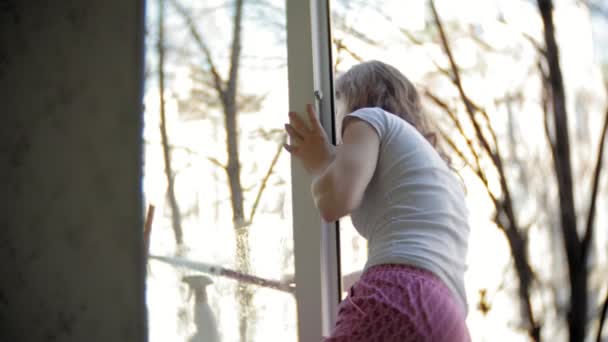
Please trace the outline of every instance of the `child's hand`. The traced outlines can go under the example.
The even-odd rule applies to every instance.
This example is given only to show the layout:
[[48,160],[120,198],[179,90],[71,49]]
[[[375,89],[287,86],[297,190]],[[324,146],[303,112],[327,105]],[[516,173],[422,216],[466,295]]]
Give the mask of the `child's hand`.
[[300,160],[308,171],[315,176],[320,175],[334,159],[335,151],[335,147],[329,143],[328,139],[314,111],[312,105],[308,104],[307,109],[312,128],[309,128],[302,119],[298,117],[296,113],[292,112],[289,113],[291,124],[285,124],[285,128],[290,137],[290,141],[291,145],[284,144],[285,149]]

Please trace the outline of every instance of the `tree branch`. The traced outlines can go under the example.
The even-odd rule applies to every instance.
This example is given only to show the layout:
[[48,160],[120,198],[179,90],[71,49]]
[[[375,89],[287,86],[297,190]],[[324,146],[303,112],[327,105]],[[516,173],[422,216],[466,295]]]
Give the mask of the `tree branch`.
[[[434,58],[426,51],[429,59],[433,64],[435,67],[439,72],[441,74],[447,77],[453,82],[454,82],[452,74],[446,69],[440,66]],[[407,30],[400,28],[400,32],[409,40],[415,45],[422,46],[424,45],[424,42],[415,37],[412,33]]]
[[488,195],[494,204],[496,210],[499,210],[499,202],[491,190],[488,181],[487,176],[481,167],[479,154],[476,151],[473,142],[465,133],[461,123],[458,119],[453,109],[446,103],[433,94],[429,89],[424,90],[424,94],[429,97],[432,101],[446,112],[459,131],[459,134],[465,139],[468,148],[475,160],[475,166],[464,156],[464,154],[448,136],[445,132],[438,128],[443,138],[448,144],[459,156],[465,163],[477,176],[482,182]]
[[243,0],[236,0],[233,24],[233,37],[231,46],[230,65],[227,88],[226,90],[228,98],[236,97],[236,90],[238,82],[238,72],[240,64],[241,50],[241,35],[242,31],[241,26],[243,7]]
[[603,159],[604,145],[608,129],[608,108],[605,115],[605,116],[596,159],[596,164],[593,178],[589,212],[587,218],[586,229],[581,244],[581,252],[583,261],[587,260],[587,257],[589,252],[593,234],[596,204],[599,185],[599,181],[603,165],[602,163]]
[[478,35],[474,32],[474,28],[473,25],[469,24],[468,31],[468,36],[475,42],[484,50],[488,52],[499,52],[499,50],[492,46]]
[[176,242],[178,248],[183,245],[183,233],[180,208],[175,194],[174,177],[173,173],[170,146],[166,124],[165,101],[165,77],[164,73],[165,63],[165,51],[164,20],[165,4],[164,0],[159,0],[158,35],[157,52],[158,50],[158,68],[159,88],[160,128],[162,148],[165,167],[165,175],[167,179],[167,193],[172,214],[172,225]]
[[250,225],[252,223],[258,207],[260,201],[263,193],[267,185],[267,183],[280,156],[283,149],[283,144],[286,140],[286,137],[284,136],[281,143],[278,146],[274,156],[266,173],[262,181],[250,213],[248,221]]
[[494,162],[495,166],[498,166],[492,149],[483,133],[479,124],[475,118],[475,113],[477,108],[470,99],[464,90],[460,76],[459,68],[456,63],[441,21],[437,11],[433,0],[431,0],[431,7],[435,23],[439,31],[443,48],[448,58],[452,70],[451,79],[456,87],[464,103],[466,111],[469,115],[471,121],[473,125],[477,136],[483,147]]
[[380,45],[377,40],[369,37],[362,31],[356,29],[352,26],[346,25],[345,21],[343,16],[334,16],[332,19],[332,25],[338,30],[343,30],[345,34],[357,39],[362,42],[370,46],[376,47]]
[[603,327],[606,317],[608,309],[608,290],[604,301],[601,313],[599,320],[599,325],[597,335],[596,342],[601,342],[602,332]]
[[565,93],[559,60],[559,53],[554,34],[553,15],[552,17],[553,5],[552,0],[538,0],[538,5],[543,21],[547,55],[546,59],[549,67],[549,79],[553,106],[555,143],[556,153],[555,169],[558,179],[562,219],[562,227],[564,231],[564,238],[569,245],[566,246],[570,267],[578,267],[580,258],[578,247],[580,241],[576,232],[576,223],[572,190],[572,182],[569,139],[568,134],[568,124],[565,100]]
[[213,58],[211,52],[200,34],[193,19],[188,11],[180,4],[178,0],[170,0],[176,10],[184,19],[189,30],[197,45],[202,52],[206,59],[213,77],[214,83],[214,87],[221,99],[225,98],[225,90],[223,86],[223,81],[213,61]]
[[[504,198],[497,203],[496,222],[498,226],[502,227],[510,247],[514,260],[519,280],[519,295],[524,305],[524,312],[529,324],[528,332],[531,338],[536,341],[540,341],[540,327],[535,321],[531,305],[529,291],[531,276],[531,271],[527,258],[526,241],[521,235],[516,219],[509,189],[502,163],[501,155],[499,150],[496,137],[492,129],[488,114],[475,105],[469,98],[464,90],[460,76],[460,72],[454,58],[442,23],[433,0],[430,3],[433,17],[438,30],[443,48],[448,58],[452,71],[452,81],[457,88],[471,122],[475,130],[476,135],[482,146],[492,160],[497,171]],[[491,147],[475,117],[475,112],[481,112],[487,123],[495,143],[495,151]],[[508,222],[501,218],[500,212],[505,215]]]
[[555,136],[555,148],[554,169],[557,180],[559,198],[562,239],[566,253],[569,273],[570,295],[570,309],[568,315],[569,341],[573,342],[584,341],[586,333],[588,298],[587,280],[588,273],[585,262],[582,258],[581,241],[578,235],[577,223],[573,190],[573,179],[570,152],[571,154],[568,129],[568,119],[566,105],[566,96],[560,64],[559,51],[555,35],[555,29],[553,19],[553,0],[536,0],[543,24],[546,53],[545,58],[547,62],[549,71],[549,83],[551,90],[554,132]]
[[213,157],[206,157],[207,160],[213,164],[217,166],[225,171],[226,171],[227,167],[227,166],[221,163],[220,161]]
[[541,105],[543,112],[543,118],[544,130],[551,153],[551,155],[555,163],[556,155],[556,150],[553,136],[552,136],[549,123],[549,97],[550,89],[548,89],[547,84],[549,84],[549,79],[540,61],[539,60],[538,67],[539,73],[541,74],[542,88],[541,101],[542,101]]
[[465,165],[466,166],[475,171],[476,168],[471,163],[468,159],[456,144],[449,136],[449,135],[440,128],[437,128],[441,137],[448,145],[459,157],[464,163]]
[[343,50],[347,52],[352,58],[359,62],[363,62],[364,60],[363,58],[354,52],[344,44],[342,39],[338,39],[334,38],[333,40],[335,45],[338,50]]
[[531,36],[528,33],[522,32],[522,36],[535,48],[540,55],[545,56],[546,56],[546,50]]
[[498,208],[499,204],[498,200],[492,192],[489,186],[487,178],[481,169],[477,168],[470,163],[465,157],[463,153],[449,137],[448,135],[439,128],[438,127],[439,132],[443,139],[454,152],[464,161],[465,165],[471,169],[477,176],[482,182],[486,191],[492,202],[495,208]]
[[[501,155],[498,146],[497,138],[490,122],[487,112],[472,102],[466,93],[462,84],[459,67],[457,65],[440,18],[433,0],[430,1],[431,8],[436,25],[439,31],[443,48],[449,60],[452,71],[452,81],[457,88],[461,98],[465,105],[466,111],[473,126],[478,139],[495,166],[499,174],[499,178],[505,199],[502,206],[511,223],[509,227],[516,230],[518,229],[512,203],[509,189],[502,163]],[[495,151],[493,151],[475,117],[475,112],[481,112],[486,121],[490,132],[495,145]]]
[[422,93],[432,100],[432,102],[444,110],[444,111],[455,125],[459,133],[465,140],[469,149],[475,160],[476,166],[477,167],[472,169],[475,171],[481,170],[479,154],[476,150],[472,141],[464,131],[464,129],[460,121],[457,117],[455,112],[447,103],[442,100],[428,89],[424,89]]

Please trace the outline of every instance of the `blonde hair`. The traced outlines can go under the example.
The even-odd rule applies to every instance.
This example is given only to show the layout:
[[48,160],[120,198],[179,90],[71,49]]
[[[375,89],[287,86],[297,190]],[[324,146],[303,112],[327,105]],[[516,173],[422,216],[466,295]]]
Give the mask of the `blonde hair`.
[[346,113],[350,113],[358,109],[366,107],[379,107],[405,120],[419,131],[431,144],[443,159],[449,163],[448,158],[438,144],[438,138],[431,121],[422,111],[420,97],[414,85],[396,68],[380,61],[373,60],[356,65],[338,78],[335,85],[336,98],[344,104]]

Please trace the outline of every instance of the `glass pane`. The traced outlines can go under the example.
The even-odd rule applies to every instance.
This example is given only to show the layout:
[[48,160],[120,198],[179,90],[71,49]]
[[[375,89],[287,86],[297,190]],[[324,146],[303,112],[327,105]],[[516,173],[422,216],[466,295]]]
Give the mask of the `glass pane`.
[[[295,300],[293,294],[293,256],[290,166],[288,155],[282,152],[283,127],[288,109],[284,1],[272,0],[242,2],[174,0],[151,0],[147,6],[147,71],[145,102],[145,163],[143,184],[146,201],[156,207],[149,242],[151,256],[148,264],[147,295],[150,341],[295,341],[297,328]],[[160,104],[160,84],[163,84],[164,109]]]
[[[375,26],[365,25],[355,25],[354,22],[361,19],[358,11],[363,10],[367,13],[373,13],[371,6],[362,2],[353,2],[340,0],[331,2],[331,19],[333,42],[332,48],[334,79],[336,79],[353,65],[369,58],[370,53],[373,53],[374,46],[364,46],[367,39],[362,33],[367,34]],[[350,287],[359,277],[365,265],[367,258],[367,241],[357,232],[348,216],[340,219],[340,255],[342,287],[342,299],[346,296]],[[375,52],[381,51],[375,48]],[[342,126],[338,123],[337,127]]]

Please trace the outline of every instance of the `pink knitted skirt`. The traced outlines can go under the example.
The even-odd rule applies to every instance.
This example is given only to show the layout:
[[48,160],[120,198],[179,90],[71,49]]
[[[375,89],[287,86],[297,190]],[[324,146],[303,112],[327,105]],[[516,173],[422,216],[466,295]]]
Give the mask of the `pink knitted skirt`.
[[446,285],[431,272],[411,266],[390,264],[373,266],[364,272],[360,280],[352,286],[347,297],[339,305],[336,325],[332,334],[325,342],[393,342],[470,342],[470,337],[465,321],[465,314]]

